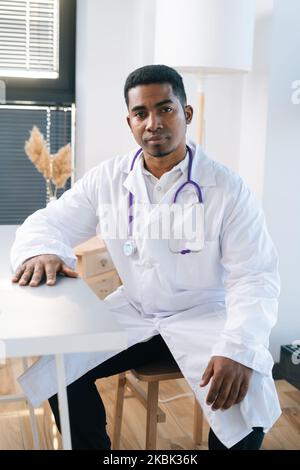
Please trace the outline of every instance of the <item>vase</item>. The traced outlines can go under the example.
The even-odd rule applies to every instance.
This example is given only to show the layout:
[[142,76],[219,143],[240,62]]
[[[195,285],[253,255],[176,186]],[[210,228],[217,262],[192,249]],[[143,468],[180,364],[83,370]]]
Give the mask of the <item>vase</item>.
[[52,184],[50,179],[46,179],[46,205],[47,205],[58,198],[56,196],[56,191],[54,185]]

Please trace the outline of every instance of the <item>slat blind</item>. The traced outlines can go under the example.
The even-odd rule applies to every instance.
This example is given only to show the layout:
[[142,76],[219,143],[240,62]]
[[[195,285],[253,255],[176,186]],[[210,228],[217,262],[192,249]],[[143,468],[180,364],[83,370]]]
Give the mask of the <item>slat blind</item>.
[[0,77],[46,78],[53,79],[58,78],[59,74],[59,0],[0,0]]
[[[30,136],[29,132],[35,124],[44,135],[50,137],[50,149],[52,154],[57,152],[60,147],[70,142],[72,130],[71,107],[52,109],[25,106],[0,106],[0,224],[22,224],[25,218],[37,210],[46,206],[46,189],[45,180],[25,154],[24,147],[25,142]],[[65,190],[71,187],[70,177],[65,186]],[[58,193],[58,198],[65,191],[61,189]]]

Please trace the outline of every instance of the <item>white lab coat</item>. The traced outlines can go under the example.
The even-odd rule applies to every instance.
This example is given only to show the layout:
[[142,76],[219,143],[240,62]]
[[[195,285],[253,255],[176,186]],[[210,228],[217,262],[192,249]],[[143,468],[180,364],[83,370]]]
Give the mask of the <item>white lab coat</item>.
[[[228,448],[250,433],[253,426],[262,426],[266,432],[279,417],[281,412],[273,379],[271,374],[273,361],[268,349],[269,334],[276,321],[279,290],[278,261],[276,252],[267,230],[263,214],[254,197],[239,176],[220,164],[208,159],[199,146],[190,143],[194,154],[191,178],[201,186],[205,211],[205,246],[203,251],[186,255],[170,253],[166,240],[137,239],[138,253],[129,258],[123,255],[123,240],[106,239],[106,244],[124,285],[105,300],[118,320],[127,330],[129,347],[160,332],[189,384],[196,395],[214,432]],[[17,231],[11,254],[12,266],[14,270],[27,258],[44,253],[55,253],[74,268],[76,259],[71,248],[101,232],[101,212],[105,204],[112,204],[111,222],[120,206],[126,212],[129,190],[133,193],[135,203],[149,203],[142,167],[141,157],[135,164],[133,171],[129,171],[134,152],[124,156],[105,161],[89,171],[68,191],[58,200],[31,215]],[[199,382],[211,355],[225,356],[254,369],[247,395],[241,403],[225,411],[213,411],[204,403],[210,385],[200,389]],[[30,401],[36,406],[57,392],[54,357],[43,357],[18,379]],[[67,383],[72,382],[89,370],[115,354],[111,352],[68,355],[66,359]],[[160,202],[172,202],[175,189],[170,189]],[[176,184],[176,189],[188,177],[184,173]],[[186,198],[192,189],[186,186]]]

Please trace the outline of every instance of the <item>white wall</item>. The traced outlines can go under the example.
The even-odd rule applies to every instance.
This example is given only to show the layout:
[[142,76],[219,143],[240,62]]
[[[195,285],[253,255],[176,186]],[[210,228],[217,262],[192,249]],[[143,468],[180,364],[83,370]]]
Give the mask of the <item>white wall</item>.
[[252,71],[244,77],[241,106],[241,126],[239,156],[238,171],[244,180],[254,192],[259,201],[262,202],[262,198],[264,179],[264,172],[267,128],[268,108],[268,83],[270,71],[273,4],[273,0],[257,0],[256,5],[256,16],[254,42],[253,61]]
[[242,75],[226,75],[224,76],[212,76],[207,79],[205,87],[206,91],[206,109],[205,113],[206,117],[206,129],[205,150],[211,158],[227,166],[235,171],[238,171],[240,155],[241,113],[242,87],[243,79]]
[[271,339],[271,350],[277,360],[279,355],[279,346],[300,339],[300,300],[299,291],[300,243],[300,160],[299,156],[300,142],[300,104],[296,105],[292,103],[291,98],[292,91],[291,86],[293,81],[300,78],[300,30],[299,26],[300,10],[300,0],[274,0],[274,12],[271,57],[271,70],[269,84],[269,99],[265,175],[264,181],[263,202],[268,222],[269,228],[279,252],[280,260],[280,270],[282,281],[282,289],[279,312],[279,320],[273,332]]

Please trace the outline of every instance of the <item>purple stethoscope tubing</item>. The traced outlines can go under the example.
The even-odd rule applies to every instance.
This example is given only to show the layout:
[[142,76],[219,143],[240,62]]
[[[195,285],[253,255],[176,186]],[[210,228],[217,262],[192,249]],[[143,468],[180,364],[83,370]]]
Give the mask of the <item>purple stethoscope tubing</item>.
[[[187,181],[182,184],[176,191],[173,199],[173,203],[176,203],[177,198],[180,192],[186,186],[190,184],[193,185],[197,192],[198,198],[198,202],[202,204],[203,202],[202,193],[200,187],[196,182],[191,179],[191,174],[193,158],[192,152],[191,148],[187,144],[188,156],[189,154],[188,170],[188,174]],[[133,195],[131,191],[129,191],[129,207],[128,230],[128,238],[132,237],[133,229],[132,231],[133,217],[132,213],[133,201]],[[130,171],[132,171],[137,158],[142,151],[141,147],[135,154],[131,164]],[[188,250],[181,250],[180,254],[186,254],[192,251],[187,249]]]

